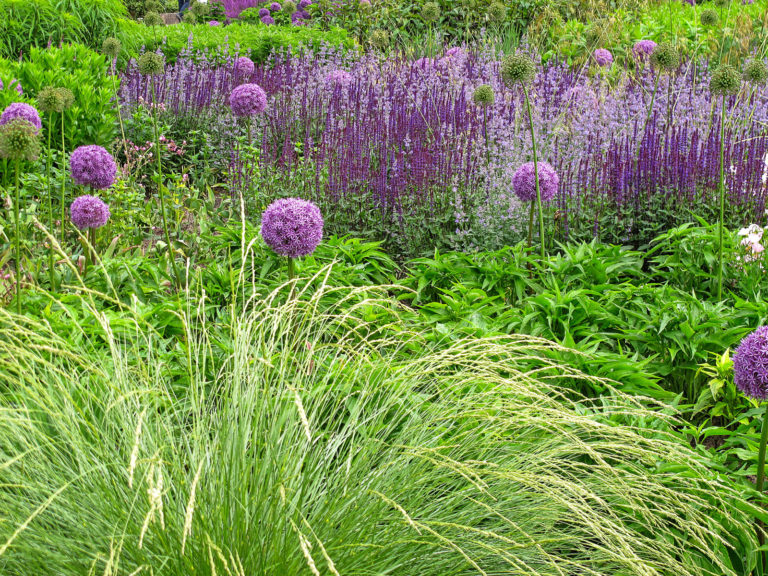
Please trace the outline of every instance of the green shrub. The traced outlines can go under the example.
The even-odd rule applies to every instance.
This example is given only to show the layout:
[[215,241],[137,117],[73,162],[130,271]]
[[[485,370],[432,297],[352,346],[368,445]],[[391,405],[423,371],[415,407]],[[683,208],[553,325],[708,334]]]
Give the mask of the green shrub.
[[326,32],[311,28],[292,26],[269,26],[235,23],[231,25],[214,27],[204,24],[183,24],[165,27],[155,40],[154,31],[134,21],[122,20],[120,26],[119,36],[123,43],[123,53],[129,57],[136,55],[143,46],[148,51],[162,48],[168,63],[173,63],[181,51],[190,47],[194,50],[207,52],[206,56],[214,61],[222,60],[231,55],[249,53],[254,62],[263,62],[272,52],[303,45],[317,48],[324,43],[352,48],[354,43],[344,30],[336,29]]

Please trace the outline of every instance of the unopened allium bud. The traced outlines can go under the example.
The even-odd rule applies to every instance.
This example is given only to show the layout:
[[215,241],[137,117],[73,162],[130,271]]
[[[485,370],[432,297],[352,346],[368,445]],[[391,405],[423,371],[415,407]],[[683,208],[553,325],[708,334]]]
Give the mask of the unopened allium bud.
[[164,26],[165,22],[160,14],[156,12],[147,12],[144,18],[144,24],[151,27],[155,27]]
[[710,93],[723,96],[737,93],[740,87],[741,79],[737,69],[728,64],[721,64],[712,74],[710,82]]
[[676,70],[679,66],[680,58],[679,53],[673,44],[669,42],[663,42],[658,44],[651,55],[651,63],[656,68],[670,72]]
[[138,61],[138,66],[140,74],[147,76],[153,76],[162,74],[164,71],[164,60],[162,55],[154,52],[147,52],[141,56]]
[[121,48],[121,44],[119,40],[113,37],[110,37],[105,39],[102,45],[102,53],[108,56],[113,59],[119,55]]
[[713,9],[709,8],[704,10],[703,10],[700,17],[700,21],[703,26],[712,27],[717,26],[719,22],[719,17],[718,13]]
[[60,95],[62,104],[62,108],[60,112],[67,110],[73,106],[75,102],[75,98],[73,93],[69,88],[61,87],[56,89]]
[[536,76],[536,67],[534,62],[529,56],[522,54],[512,54],[504,58],[501,63],[500,72],[501,78],[508,87],[517,84],[530,84]]
[[186,24],[196,24],[198,20],[198,19],[195,13],[188,10],[186,11],[185,11],[182,17],[182,22]]
[[422,11],[422,16],[426,22],[430,22],[433,23],[438,21],[440,17],[440,8],[436,2],[428,2],[423,5]]
[[297,7],[295,2],[292,0],[286,0],[282,5],[282,11],[289,15],[291,15],[297,11]]
[[390,40],[388,33],[384,30],[378,30],[371,31],[370,37],[370,41],[371,45],[380,50],[385,50],[389,45]]
[[472,99],[475,104],[486,107],[491,106],[495,103],[495,94],[493,89],[488,83],[477,87],[473,92]]
[[60,112],[63,108],[62,94],[54,87],[49,86],[44,88],[38,93],[37,100],[37,108],[44,113]]
[[40,149],[38,137],[38,131],[35,126],[23,119],[17,118],[0,127],[0,157],[14,161],[23,161],[21,160],[34,161],[39,157]]
[[489,21],[496,23],[501,23],[506,19],[507,15],[507,9],[503,3],[497,2],[492,2],[489,7],[487,12]]
[[768,79],[768,68],[762,59],[752,59],[745,67],[743,76],[744,80],[750,83],[758,85],[765,84]]

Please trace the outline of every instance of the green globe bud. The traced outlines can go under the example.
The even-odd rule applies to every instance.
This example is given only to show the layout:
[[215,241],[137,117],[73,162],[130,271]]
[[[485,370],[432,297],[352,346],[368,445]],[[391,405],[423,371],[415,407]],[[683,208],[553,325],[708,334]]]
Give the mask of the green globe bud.
[[151,27],[161,26],[165,26],[165,21],[159,13],[155,12],[147,12],[144,18],[144,24]]
[[164,71],[164,59],[162,55],[154,52],[146,52],[138,59],[138,66],[140,74],[147,76],[154,76],[162,74]]
[[108,56],[113,59],[117,57],[121,50],[121,44],[119,40],[113,37],[110,37],[105,39],[102,45],[102,53]]
[[700,16],[700,22],[703,26],[708,27],[713,27],[718,25],[720,20],[718,13],[713,9],[709,8],[704,10],[703,10]]
[[728,64],[721,64],[712,74],[710,81],[710,92],[715,95],[723,96],[737,93],[741,84],[741,78],[736,68]]
[[658,44],[651,55],[651,65],[655,68],[670,72],[675,70],[679,67],[680,59],[679,53],[673,44],[669,42],[663,42]]
[[37,108],[41,111],[46,113],[61,112],[63,109],[63,101],[62,96],[58,90],[58,89],[49,86],[42,89],[37,96]]
[[384,50],[388,48],[390,41],[388,33],[384,30],[378,30],[371,31],[370,38],[370,42],[373,47],[380,50]]
[[502,3],[498,2],[492,2],[489,7],[487,13],[489,21],[496,23],[501,23],[506,19],[507,15],[507,9]]
[[196,14],[188,10],[189,11],[185,11],[182,18],[182,22],[186,24],[191,24],[193,25],[197,23],[197,18]]
[[10,122],[0,127],[0,157],[13,161],[22,161],[24,160],[32,162],[38,158],[40,153],[40,147],[37,128],[25,120],[19,119],[15,119]]
[[437,22],[440,18],[440,10],[439,5],[435,2],[428,2],[423,5],[422,11],[422,16],[425,21],[431,23]]
[[495,94],[493,88],[489,85],[485,84],[477,87],[472,94],[472,99],[475,104],[485,107],[492,106],[495,102]]
[[73,106],[75,102],[75,98],[73,93],[69,88],[61,87],[57,88],[62,102],[62,109],[59,111],[63,111],[67,110]]
[[768,68],[763,60],[753,59],[745,67],[743,75],[744,80],[750,83],[757,85],[765,84],[768,79]]
[[289,15],[289,16],[296,12],[297,8],[296,3],[292,0],[285,0],[282,5],[282,11]]
[[507,86],[511,86],[517,84],[530,84],[536,76],[536,67],[534,62],[529,56],[522,54],[514,54],[505,57],[501,62],[500,73],[502,79]]

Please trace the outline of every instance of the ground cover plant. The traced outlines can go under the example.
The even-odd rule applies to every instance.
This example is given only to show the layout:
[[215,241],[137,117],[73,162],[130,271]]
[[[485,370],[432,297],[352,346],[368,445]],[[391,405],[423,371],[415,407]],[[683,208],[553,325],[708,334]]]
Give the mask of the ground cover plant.
[[179,16],[176,2],[111,1],[13,4],[0,74],[0,574],[142,575],[305,574],[763,575],[767,571],[765,465],[768,428],[768,342],[764,235],[768,186],[768,60],[763,36],[764,2],[426,2],[372,1],[194,2]]

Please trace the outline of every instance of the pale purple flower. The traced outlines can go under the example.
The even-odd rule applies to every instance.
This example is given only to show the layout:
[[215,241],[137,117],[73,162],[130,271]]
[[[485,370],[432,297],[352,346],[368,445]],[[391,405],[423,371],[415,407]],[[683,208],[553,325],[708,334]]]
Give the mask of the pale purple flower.
[[[524,202],[534,201],[537,198],[535,185],[535,171],[533,162],[527,162],[518,168],[513,175],[512,180],[513,190],[520,200]],[[549,163],[543,162],[538,162],[539,188],[542,202],[548,201],[554,198],[557,193],[559,185],[559,178],[555,170]]]
[[[11,82],[9,86],[10,87],[14,86],[15,84],[15,88],[19,96],[23,96],[23,90],[21,84],[18,80],[14,78]],[[4,90],[4,84],[1,78],[0,80],[0,90]]]
[[281,6],[280,3],[276,2],[274,2],[270,5],[269,10],[272,12],[280,11],[281,10]]
[[275,21],[273,17],[271,16],[265,16],[260,19],[262,23],[269,26],[270,25],[274,25]]
[[220,22],[215,20],[213,20],[208,22],[208,25],[213,27],[220,26]]
[[604,67],[612,65],[613,60],[613,56],[611,52],[604,48],[600,48],[594,51],[593,56],[597,64]]
[[73,151],[70,157],[70,170],[73,180],[78,184],[96,189],[107,189],[114,183],[117,171],[116,164],[111,154],[101,146],[93,145],[79,147]]
[[759,400],[768,400],[768,326],[761,326],[742,340],[735,352],[733,358],[734,380],[735,386],[748,397]]
[[326,84],[332,87],[338,86],[342,87],[346,87],[351,84],[353,79],[352,75],[348,72],[343,70],[333,70],[326,75],[325,80]]
[[322,240],[324,222],[319,208],[311,202],[296,198],[278,199],[271,204],[262,215],[261,234],[267,245],[280,255],[295,258],[311,254]]
[[301,10],[305,9],[307,7],[312,4],[312,0],[301,0],[298,4],[298,8]]
[[81,230],[92,228],[100,228],[106,224],[111,214],[108,205],[97,197],[90,195],[84,195],[75,199],[72,203],[70,209],[70,215],[72,223]]
[[265,92],[259,85],[250,83],[236,87],[232,92],[229,100],[231,109],[234,115],[239,116],[249,116],[263,113],[267,107],[267,96]]
[[650,56],[653,52],[657,45],[655,41],[649,40],[638,40],[633,46],[633,52],[635,56],[641,58]]
[[266,17],[270,16],[270,10],[267,8],[260,8],[258,12],[260,18]]
[[4,125],[16,119],[21,119],[33,125],[39,133],[42,125],[39,114],[34,107],[26,103],[18,102],[14,102],[6,107],[0,116],[0,125]]
[[235,61],[234,66],[235,73],[240,76],[246,76],[248,77],[252,76],[255,70],[255,63],[249,58],[244,56],[240,57]]

